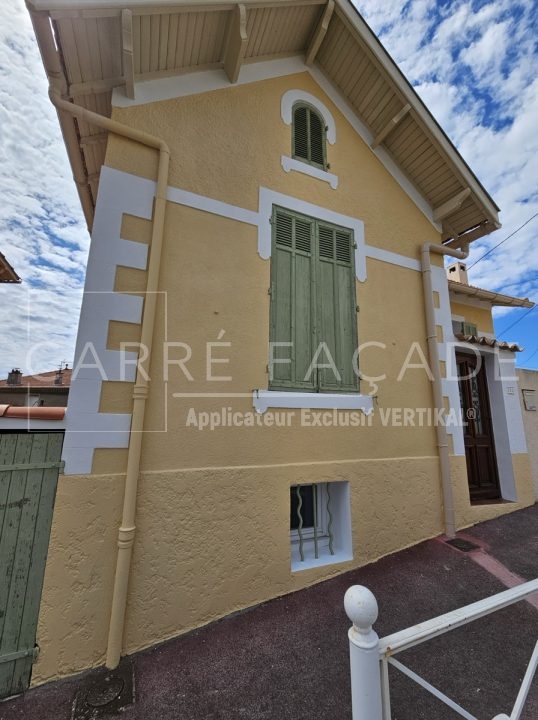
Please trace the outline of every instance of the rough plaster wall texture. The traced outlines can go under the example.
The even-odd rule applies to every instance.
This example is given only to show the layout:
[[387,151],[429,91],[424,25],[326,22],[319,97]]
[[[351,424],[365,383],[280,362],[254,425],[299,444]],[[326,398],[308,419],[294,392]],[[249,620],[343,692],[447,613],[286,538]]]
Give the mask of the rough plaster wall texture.
[[[154,341],[151,391],[147,408],[146,430],[164,430],[166,416],[168,432],[153,432],[144,436],[142,468],[148,470],[280,462],[301,462],[372,457],[433,455],[436,451],[434,429],[423,426],[393,427],[376,411],[372,427],[301,427],[298,409],[289,428],[219,427],[212,431],[186,426],[191,407],[197,412],[222,412],[222,408],[244,413],[252,412],[252,398],[176,398],[173,393],[249,393],[255,388],[267,388],[267,373],[269,329],[269,262],[261,260],[255,251],[256,235],[253,228],[187,208],[172,205],[169,211],[171,227],[181,227],[181,241],[175,236],[167,237],[165,248],[167,260],[161,272],[161,285],[167,292],[167,328],[164,321],[164,299],[160,301]],[[413,338],[421,342],[422,351],[426,355],[421,283],[418,273],[374,260],[368,260],[368,282],[357,284],[357,298],[361,309],[357,316],[360,341],[373,340],[384,342],[388,349],[368,348],[361,352],[360,371],[369,376],[387,375],[377,390],[379,408],[431,407],[431,385],[423,369],[409,369],[400,383],[397,379]],[[167,384],[163,382],[165,339],[189,343],[193,355],[187,366],[193,377],[191,383],[177,365],[170,365]],[[214,349],[214,357],[228,359],[230,363],[213,366],[213,374],[232,376],[232,381],[215,382],[206,380],[206,343],[216,341],[222,329],[232,346]],[[189,267],[190,273],[184,282],[177,283],[177,267]],[[170,359],[184,358],[185,350],[170,351]],[[409,314],[405,323],[400,322],[402,303]],[[365,380],[360,387],[363,393],[373,390]],[[170,434],[178,441],[171,444]],[[417,354],[412,361],[420,362]]]
[[40,610],[37,640],[41,650],[38,660],[33,669],[32,683],[37,684],[93,666],[102,664],[105,655],[115,562],[115,553],[117,530],[120,521],[124,482],[124,476],[60,476],[56,500]]
[[526,410],[523,400],[522,389],[534,390],[536,402],[538,402],[538,371],[522,369],[518,369],[517,372],[519,379],[519,393],[524,427],[531,467],[534,490],[536,499],[538,499],[538,411],[532,411]]
[[[127,616],[126,651],[131,652],[256,603],[302,588],[442,532],[441,501],[437,458],[401,458],[392,460],[255,467],[207,468],[202,470],[144,473],[141,478],[137,525]],[[289,517],[289,485],[328,479],[350,481],[354,558],[351,562],[294,573],[290,571]]]
[[518,498],[518,502],[505,502],[486,504],[470,504],[467,476],[466,461],[465,457],[455,456],[450,457],[452,482],[454,490],[454,498],[456,514],[456,523],[459,530],[473,525],[514,511],[534,504],[535,500],[531,478],[529,458],[528,454],[514,454],[512,460],[516,492]]
[[[255,211],[258,207],[258,191],[260,186],[295,196],[341,213],[361,218],[366,222],[370,244],[397,252],[405,252],[406,245],[412,257],[417,257],[416,249],[420,243],[437,235],[434,229],[308,73],[293,75],[188,97],[113,111],[114,118],[164,138],[171,148],[170,185]],[[281,97],[289,89],[298,89],[315,94],[329,109],[337,122],[336,143],[327,147],[331,169],[339,178],[338,190],[334,190],[326,183],[295,172],[285,173],[281,165],[281,155],[291,155],[291,129],[281,119]],[[144,152],[133,151],[132,143],[116,138],[107,147],[107,165],[154,180],[155,162]]]

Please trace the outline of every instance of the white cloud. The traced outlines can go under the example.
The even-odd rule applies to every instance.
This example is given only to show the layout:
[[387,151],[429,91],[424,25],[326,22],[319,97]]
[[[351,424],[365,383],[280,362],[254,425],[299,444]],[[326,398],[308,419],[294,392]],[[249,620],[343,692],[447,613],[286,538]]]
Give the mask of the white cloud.
[[[379,3],[375,0],[356,0],[356,4],[388,50],[501,209],[502,229],[473,244],[469,260],[470,266],[488,250],[512,233],[538,210],[538,182],[536,168],[538,145],[536,122],[538,115],[538,82],[535,78],[536,57],[535,38],[536,9],[533,0],[491,0],[475,11],[470,0],[456,0],[442,6],[421,0],[411,0],[406,3]],[[538,300],[538,217],[469,271],[472,284]],[[536,345],[538,332],[538,310],[533,317],[535,332],[529,343]],[[521,327],[515,326],[509,333],[516,338]],[[496,315],[501,316],[507,311],[498,310]]]
[[[0,195],[0,249],[23,279],[22,286],[0,285],[0,377],[5,377],[11,366],[27,367],[26,357],[31,345],[53,340],[58,346],[41,346],[35,356],[34,369],[43,370],[53,369],[61,360],[72,361],[89,240],[62,139],[55,110],[48,99],[46,79],[27,11],[22,0],[4,0],[0,6]],[[31,318],[29,335],[27,331],[28,311]]]

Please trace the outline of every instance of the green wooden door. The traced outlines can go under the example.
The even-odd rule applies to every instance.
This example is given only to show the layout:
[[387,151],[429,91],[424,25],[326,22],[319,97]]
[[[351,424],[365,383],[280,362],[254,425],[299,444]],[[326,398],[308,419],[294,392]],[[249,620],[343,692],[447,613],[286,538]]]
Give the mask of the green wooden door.
[[61,432],[45,433],[0,433],[0,698],[20,693],[28,687],[35,654],[36,633],[40,602],[59,469],[63,437]]

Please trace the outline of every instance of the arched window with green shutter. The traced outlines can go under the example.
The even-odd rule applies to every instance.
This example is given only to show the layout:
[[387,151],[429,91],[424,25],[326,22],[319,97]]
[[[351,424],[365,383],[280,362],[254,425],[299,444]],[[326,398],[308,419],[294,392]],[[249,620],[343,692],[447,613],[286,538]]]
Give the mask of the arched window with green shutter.
[[320,113],[312,106],[306,103],[296,103],[293,108],[292,145],[292,157],[309,163],[324,170],[328,168],[326,157],[326,128],[324,120]]

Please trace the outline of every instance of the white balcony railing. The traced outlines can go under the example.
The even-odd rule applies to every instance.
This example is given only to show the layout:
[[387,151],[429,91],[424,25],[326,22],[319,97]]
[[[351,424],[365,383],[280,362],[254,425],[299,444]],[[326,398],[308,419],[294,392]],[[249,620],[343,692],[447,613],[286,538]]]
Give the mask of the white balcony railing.
[[[477,619],[515,603],[538,591],[538,578],[480,601],[379,639],[372,627],[378,616],[378,609],[375,597],[366,587],[353,586],[346,592],[344,602],[346,612],[353,625],[349,631],[353,720],[391,720],[390,692],[388,668],[389,664],[417,683],[466,720],[477,720],[474,716],[410,669],[394,658],[396,654]],[[498,714],[492,720],[519,720],[538,664],[538,641],[531,657],[511,714]]]

